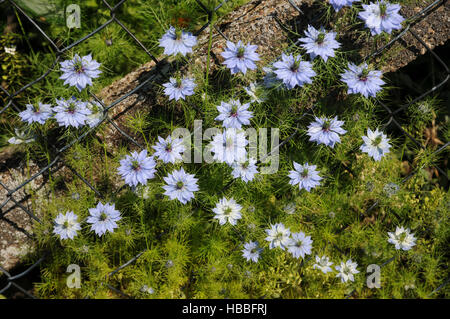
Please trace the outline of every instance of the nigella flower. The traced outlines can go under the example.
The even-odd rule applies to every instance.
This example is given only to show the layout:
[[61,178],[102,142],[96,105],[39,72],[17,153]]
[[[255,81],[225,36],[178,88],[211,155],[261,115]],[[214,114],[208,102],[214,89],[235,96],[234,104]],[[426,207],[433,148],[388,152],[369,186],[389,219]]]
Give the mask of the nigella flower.
[[313,265],[313,269],[320,269],[323,273],[332,272],[332,268],[330,267],[333,263],[329,261],[329,258],[325,256],[320,257],[316,255],[315,259],[316,261],[317,262]]
[[334,50],[340,47],[340,43],[335,40],[336,32],[326,32],[323,27],[318,30],[312,26],[308,25],[308,29],[305,33],[306,37],[298,39],[305,44],[301,45],[310,55],[311,59],[315,59],[316,56],[321,56],[326,63],[328,57],[334,57],[335,55]]
[[267,91],[261,85],[254,83],[256,82],[251,82],[248,87],[243,87],[246,92],[251,98],[251,103],[262,103],[266,101],[267,99]]
[[342,129],[341,126],[345,123],[342,121],[338,121],[337,116],[332,119],[323,117],[315,117],[315,120],[308,127],[308,131],[307,133],[310,137],[309,141],[313,141],[320,145],[320,144],[324,144],[333,148],[336,143],[340,143],[340,134],[345,134],[346,130]]
[[265,230],[268,236],[264,239],[270,242],[269,244],[269,248],[271,249],[275,247],[279,247],[284,250],[287,246],[288,247],[291,242],[290,236],[290,232],[289,228],[285,228],[285,227],[282,223],[278,223],[274,225],[271,225],[271,228]]
[[199,190],[197,183],[198,178],[195,178],[193,174],[187,174],[182,167],[180,170],[176,170],[171,174],[163,178],[167,185],[162,187],[167,191],[163,194],[169,196],[171,200],[177,199],[183,204],[185,204],[193,198],[194,198],[194,192]]
[[368,154],[370,156],[376,161],[378,161],[387,153],[389,153],[389,149],[391,146],[387,137],[383,132],[379,132],[377,127],[374,133],[369,127],[367,130],[367,136],[362,137],[364,144],[360,148],[361,151]]
[[365,21],[365,25],[370,29],[372,35],[380,34],[384,31],[390,34],[394,30],[398,30],[402,28],[401,23],[405,20],[399,13],[401,6],[398,4],[391,4],[386,1],[382,0],[375,3],[371,2],[368,6],[367,4],[362,4],[364,10],[359,13],[358,17]]
[[282,80],[278,79],[278,78],[273,69],[273,67],[263,67],[263,71],[265,72],[265,75],[263,79],[264,86],[268,89],[274,88],[279,89],[285,86]]
[[304,232],[301,232],[297,233],[292,233],[291,236],[292,237],[289,244],[288,245],[288,251],[292,254],[294,258],[298,258],[300,257],[304,258],[306,254],[307,255],[311,254],[312,245],[312,241],[310,236],[305,236]]
[[337,12],[345,6],[352,6],[353,2],[360,1],[358,0],[329,0],[330,4],[332,5],[336,12]]
[[275,69],[274,72],[277,75],[278,79],[281,79],[288,89],[291,89],[298,85],[298,86],[302,87],[305,83],[309,84],[312,83],[312,79],[316,74],[312,68],[312,64],[307,61],[302,61],[300,54],[294,57],[291,53],[289,56],[283,53],[282,56],[282,60],[274,63],[273,65]]
[[221,114],[214,119],[218,121],[223,121],[223,127],[228,128],[233,128],[240,129],[244,125],[250,125],[250,120],[253,116],[253,112],[248,110],[250,103],[247,103],[242,105],[239,100],[231,100],[227,103],[221,101],[221,105],[217,106],[217,109]]
[[244,244],[244,249],[242,250],[243,256],[248,261],[250,261],[257,262],[263,249],[259,247],[259,245],[257,241],[251,241]]
[[246,183],[249,181],[253,180],[255,174],[259,173],[258,172],[256,164],[256,159],[252,158],[250,158],[250,159],[244,162],[234,162],[231,166],[233,169],[232,174],[234,178],[240,178]]
[[342,81],[346,83],[348,87],[348,94],[355,94],[360,93],[367,98],[369,96],[375,97],[378,91],[382,90],[381,85],[386,83],[381,79],[382,75],[382,72],[377,70],[369,70],[368,66],[365,62],[362,65],[358,66],[352,63],[348,63],[348,68],[341,76]]
[[33,124],[31,123],[36,122],[40,124],[45,124],[45,121],[51,117],[53,113],[52,109],[50,104],[42,104],[40,101],[37,106],[30,104],[26,104],[26,110],[23,111],[19,113],[19,115],[22,121],[27,122],[29,123],[27,124]]
[[319,176],[316,170],[317,166],[315,165],[308,165],[308,163],[301,165],[294,161],[293,164],[295,170],[291,170],[288,175],[291,179],[289,184],[294,185],[299,185],[300,190],[303,188],[309,192],[313,188],[320,185],[320,181],[323,178]]
[[181,53],[184,57],[188,53],[193,53],[192,49],[197,43],[197,38],[191,33],[180,30],[176,30],[173,26],[171,26],[162,37],[159,41],[159,46],[164,48],[164,54],[171,55],[175,55]]
[[115,209],[115,204],[102,204],[100,201],[95,208],[90,208],[89,211],[90,215],[85,222],[92,224],[91,228],[97,235],[101,236],[107,232],[107,231],[112,232],[118,227],[117,222],[121,219],[119,211]]
[[96,101],[92,101],[87,103],[87,107],[91,112],[92,113],[88,115],[86,120],[86,124],[90,127],[94,127],[100,122],[101,122],[104,116],[103,112],[103,108],[101,104]]
[[156,163],[152,157],[147,157],[147,150],[143,150],[138,154],[135,150],[131,155],[127,155],[124,159],[120,160],[120,166],[118,169],[119,173],[125,181],[125,183],[129,185],[134,187],[140,184],[146,185],[148,179],[154,178],[156,170]]
[[232,198],[228,200],[227,198],[223,197],[216,205],[216,206],[212,211],[216,214],[214,218],[218,219],[220,225],[224,225],[228,221],[232,225],[236,225],[238,219],[241,219],[241,212],[242,206],[236,203],[236,201]]
[[395,232],[388,232],[389,237],[388,242],[395,245],[395,248],[398,250],[402,249],[402,250],[406,251],[411,249],[415,244],[416,239],[412,233],[410,233],[410,229],[409,228],[405,229],[404,227],[398,227],[397,225]]
[[257,68],[254,62],[259,61],[259,54],[255,52],[257,48],[257,45],[251,45],[249,44],[245,45],[239,40],[237,44],[227,41],[227,47],[221,55],[225,60],[223,63],[231,70],[231,74],[234,74],[240,71],[244,74],[246,73],[247,69],[253,70]]
[[101,64],[94,60],[92,58],[91,54],[81,57],[76,53],[75,56],[72,60],[67,60],[60,62],[62,74],[59,79],[65,80],[64,84],[69,84],[69,86],[74,86],[80,91],[86,87],[86,85],[92,85],[92,79],[97,78],[102,71],[98,70]]
[[296,206],[295,202],[290,202],[284,206],[283,209],[284,212],[290,215],[294,214],[296,210]]
[[72,239],[77,235],[77,231],[81,229],[80,223],[77,222],[78,216],[71,211],[69,211],[64,214],[60,213],[54,220],[54,228],[53,232],[61,237],[59,239]]
[[245,132],[239,130],[239,131],[233,128],[229,128],[222,133],[216,134],[210,144],[211,150],[214,154],[213,159],[221,163],[225,162],[231,166],[234,162],[244,162],[246,155],[246,148],[245,148],[248,143],[248,141],[245,136]]
[[175,99],[177,102],[180,98],[184,100],[186,96],[194,95],[194,89],[196,85],[193,78],[182,78],[184,79],[170,77],[169,82],[162,85],[165,87],[164,92],[168,97],[169,95],[169,100]]
[[158,141],[155,146],[151,147],[156,151],[153,156],[156,156],[165,163],[174,163],[177,161],[181,161],[182,159],[181,153],[185,151],[185,147],[182,144],[182,139],[179,138],[172,140],[172,137],[170,135],[165,139],[161,138],[163,137],[158,136]]
[[55,112],[54,118],[58,121],[59,126],[63,126],[67,127],[72,126],[77,128],[80,126],[84,125],[87,119],[87,116],[91,114],[91,111],[87,107],[87,103],[79,101],[74,97],[73,97],[68,100],[60,99],[61,100],[56,99],[57,106],[52,110]]
[[26,144],[35,141],[35,136],[34,134],[30,132],[29,128],[21,129],[16,128],[14,129],[15,133],[15,136],[11,137],[12,138],[8,139],[8,143],[18,145],[24,143]]
[[335,267],[338,272],[339,272],[336,276],[337,278],[340,277],[342,283],[349,281],[347,280],[354,281],[354,277],[353,275],[358,273],[360,272],[356,269],[357,265],[357,262],[352,262],[351,258],[345,262],[341,262],[341,265]]

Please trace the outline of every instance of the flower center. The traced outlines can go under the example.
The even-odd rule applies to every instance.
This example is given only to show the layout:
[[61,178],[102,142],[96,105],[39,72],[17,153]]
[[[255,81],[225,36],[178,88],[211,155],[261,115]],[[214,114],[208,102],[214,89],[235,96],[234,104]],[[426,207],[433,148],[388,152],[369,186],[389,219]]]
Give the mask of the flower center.
[[184,183],[182,181],[178,181],[176,184],[176,188],[177,190],[181,190],[184,186]]
[[181,88],[182,86],[182,80],[179,78],[177,78],[176,81],[176,86],[177,88]]
[[224,210],[224,215],[229,216],[231,214],[232,210],[230,207],[226,207]]
[[233,105],[230,112],[230,116],[233,117],[237,117],[238,115],[238,109],[237,105]]
[[308,175],[308,169],[303,169],[302,173],[300,174],[302,178],[306,178]]
[[75,72],[79,74],[84,72],[84,67],[81,60],[79,60],[75,62],[74,67]]
[[138,171],[142,168],[141,167],[138,161],[137,160],[133,160],[131,163],[132,167],[133,170]]
[[291,67],[291,71],[295,73],[296,71],[297,73],[300,67],[300,64],[301,60],[299,59],[300,60],[295,60]]
[[247,161],[243,163],[242,166],[243,169],[247,169],[249,165],[249,162]]
[[172,145],[169,143],[168,143],[165,148],[166,153],[167,152],[171,152],[172,150]]
[[380,9],[380,14],[381,18],[385,18],[386,17],[387,9],[387,5],[385,3],[381,3],[379,7]]
[[75,103],[73,103],[73,102],[69,104],[67,111],[68,113],[73,114],[75,113],[76,106]]
[[399,242],[403,243],[406,239],[407,235],[406,237],[406,233],[403,232],[403,234],[402,232],[399,236]]
[[380,142],[381,144],[382,138],[381,136],[377,136],[373,141],[372,143],[374,147],[375,145],[376,147],[379,146]]
[[33,111],[35,114],[39,114],[40,112],[39,106],[37,105],[33,105]]
[[244,58],[245,52],[245,48],[243,47],[239,47],[237,53],[237,57],[240,59]]
[[182,31],[180,30],[176,30],[175,33],[176,40],[181,40],[182,36]]
[[320,32],[317,38],[317,39],[316,43],[320,45],[323,44],[325,37],[325,33],[321,32]]
[[367,69],[363,69],[360,75],[359,76],[359,80],[364,82],[367,81],[369,73],[369,70]]
[[329,120],[328,120],[324,121],[324,122],[322,126],[322,130],[326,132],[329,132],[330,131],[331,123]]
[[108,217],[107,214],[106,214],[103,212],[102,212],[99,218],[100,221],[105,221],[107,218]]
[[283,237],[283,233],[281,232],[277,232],[277,234],[275,236],[275,240],[277,241],[281,241]]

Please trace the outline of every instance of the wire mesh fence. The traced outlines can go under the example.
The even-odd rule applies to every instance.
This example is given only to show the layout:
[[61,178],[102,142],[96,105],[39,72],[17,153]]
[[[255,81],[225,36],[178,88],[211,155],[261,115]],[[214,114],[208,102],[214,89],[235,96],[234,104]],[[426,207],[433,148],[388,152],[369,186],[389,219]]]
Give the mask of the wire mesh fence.
[[[15,187],[9,188],[0,180],[0,186],[7,191],[6,197],[0,205],[0,219],[12,211],[4,209],[8,203],[20,208],[31,218],[40,223],[39,217],[15,198],[15,194],[31,182],[51,170],[65,166],[94,192],[99,199],[106,197],[73,168],[64,161],[63,155],[67,150],[87,137],[105,122],[110,124],[127,140],[142,149],[146,148],[121,129],[110,116],[109,112],[120,103],[132,95],[137,93],[150,83],[154,82],[156,78],[154,74],[149,76],[133,89],[108,105],[104,104],[102,100],[92,92],[89,91],[90,96],[103,106],[103,120],[94,127],[88,129],[75,139],[63,146],[55,149],[54,156],[45,167]],[[31,87],[36,85],[52,72],[64,53],[85,41],[111,24],[116,24],[148,55],[149,59],[155,62],[154,70],[163,79],[168,79],[171,69],[161,71],[160,65],[166,62],[157,58],[119,19],[116,14],[119,9],[127,0],[122,0],[113,6],[103,0],[103,5],[109,10],[110,16],[109,20],[82,38],[64,47],[59,47],[25,11],[13,0],[0,0],[0,4],[7,3],[25,17],[53,48],[57,54],[53,63],[44,74],[12,93],[0,85],[0,89],[6,97],[6,103],[0,110],[0,115],[10,109],[20,112],[22,107],[16,101],[17,96]],[[450,72],[447,65],[411,27],[426,18],[428,14],[441,6],[445,6],[446,0],[437,0],[411,17],[407,17],[407,23],[387,44],[368,55],[361,62],[371,61],[409,33],[429,52],[438,64],[446,73],[446,77],[412,100],[397,108],[393,109],[377,98],[376,102],[389,114],[384,120],[384,129],[392,127],[399,130],[419,148],[427,148],[403,129],[397,118],[401,111],[443,88],[450,78]],[[22,272],[17,274],[10,273],[0,265],[0,270],[6,277],[6,285],[0,288],[0,295],[11,289],[16,289],[30,298],[36,298],[29,291],[21,286],[18,282],[40,266],[46,258],[51,258],[51,255],[45,255],[40,258]],[[228,0],[223,1],[211,10],[200,0],[195,0],[201,10],[208,15],[208,21],[196,31],[194,35],[198,35],[205,31],[209,26],[214,27],[219,34],[226,39],[225,35],[212,22],[213,14],[219,10]],[[104,285],[116,293],[126,298],[133,298],[109,283],[109,279],[140,258],[145,251],[139,252],[132,258],[110,273],[100,285]],[[281,148],[298,134],[302,129],[299,124],[302,117],[314,115],[314,108],[310,108],[296,120],[297,126],[292,134],[282,141],[277,148]],[[288,0],[289,4],[302,15],[303,13],[297,1]],[[447,142],[430,155],[435,155],[444,151],[450,146],[450,142]],[[448,284],[450,279],[447,280],[430,292],[430,296],[436,293]],[[436,166],[437,171],[448,181],[448,176],[442,168]],[[380,201],[376,201],[367,209],[363,215],[376,208]],[[403,179],[402,183],[407,181],[419,171],[415,170]],[[380,261],[382,267],[395,260],[395,256],[385,261]],[[232,186],[234,180],[224,187],[222,191]],[[352,174],[354,174],[343,162],[342,166]],[[353,296],[355,290],[346,297]],[[277,22],[276,15],[273,21]]]

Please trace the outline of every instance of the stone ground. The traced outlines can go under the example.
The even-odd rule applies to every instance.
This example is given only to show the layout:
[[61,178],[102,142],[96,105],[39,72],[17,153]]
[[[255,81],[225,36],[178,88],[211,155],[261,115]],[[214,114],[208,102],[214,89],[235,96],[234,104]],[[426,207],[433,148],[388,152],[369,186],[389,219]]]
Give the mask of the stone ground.
[[[221,62],[220,54],[226,43],[220,32],[232,41],[243,39],[259,46],[258,50],[264,62],[271,62],[286,48],[292,35],[285,31],[284,25],[302,32],[308,21],[312,21],[314,12],[314,0],[292,0],[305,14],[298,13],[286,0],[253,0],[220,20],[212,36],[211,72],[215,71]],[[11,269],[20,261],[22,256],[32,249],[32,218],[10,200],[0,211],[0,265],[7,270]],[[450,3],[446,2],[411,28],[431,48],[444,44],[448,40],[450,33]],[[39,166],[32,162],[27,165],[21,154],[6,150],[0,154],[0,180],[7,188],[13,188],[39,170]],[[110,112],[110,116],[122,130],[127,131],[124,122],[123,113],[131,115],[140,109],[150,113],[156,104],[162,103],[152,91],[150,86],[145,86],[115,106]],[[409,32],[384,55],[385,59],[383,68],[383,72],[393,72],[404,66],[427,51]],[[150,76],[154,76],[157,82],[161,77],[154,69],[154,62],[149,62],[102,90],[99,95],[107,105],[129,92]],[[47,200],[49,193],[45,180],[41,175],[22,190],[14,194],[14,199],[25,207],[30,208],[39,217],[38,203]],[[206,64],[209,35],[207,28],[200,37],[196,55],[193,63],[203,68]],[[110,124],[107,129],[106,139],[109,151],[113,153],[116,146],[125,143],[123,136]],[[361,48],[361,55],[367,54],[373,45],[356,40],[351,31],[346,38],[348,43]],[[401,12],[405,17],[411,17],[427,5],[404,7]],[[7,200],[6,191],[0,186],[0,204]],[[168,68],[167,64],[160,69],[165,73]]]

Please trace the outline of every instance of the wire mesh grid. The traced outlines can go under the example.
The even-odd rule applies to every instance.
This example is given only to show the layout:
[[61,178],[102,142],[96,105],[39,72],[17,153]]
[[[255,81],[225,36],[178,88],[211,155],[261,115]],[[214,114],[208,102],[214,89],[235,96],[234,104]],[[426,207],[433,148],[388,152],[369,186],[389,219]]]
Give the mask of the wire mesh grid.
[[[11,202],[22,210],[35,221],[41,223],[40,219],[28,208],[13,196],[20,190],[35,179],[49,171],[65,166],[91,189],[98,198],[104,198],[103,194],[73,168],[64,161],[63,156],[64,152],[85,138],[104,122],[111,124],[123,137],[141,149],[146,148],[139,143],[119,127],[109,115],[109,111],[117,105],[132,95],[137,93],[150,83],[155,82],[155,75],[151,75],[133,89],[106,106],[99,97],[89,91],[90,96],[96,101],[102,105],[104,116],[102,121],[62,147],[55,150],[55,156],[50,163],[29,178],[13,188],[9,188],[0,181],[0,186],[7,191],[6,199],[0,204],[0,219],[9,213],[10,209],[4,211],[4,207]],[[0,109],[0,115],[10,108],[20,113],[20,108],[14,101],[18,95],[44,79],[55,67],[64,53],[85,41],[109,25],[115,23],[121,27],[149,57],[156,64],[153,68],[162,78],[168,78],[169,69],[164,73],[159,67],[164,61],[159,59],[148,50],[134,34],[117,18],[116,12],[127,0],[122,0],[112,7],[106,0],[102,0],[103,4],[110,11],[110,19],[87,35],[65,47],[60,48],[24,10],[13,0],[0,0],[0,4],[7,2],[29,21],[50,44],[56,52],[56,57],[53,63],[44,74],[12,93],[0,85],[0,89],[7,97],[7,104]],[[402,128],[396,117],[400,112],[442,88],[449,81],[450,73],[448,66],[421,38],[411,27],[424,19],[432,12],[441,6],[445,6],[446,0],[436,0],[413,16],[407,18],[408,23],[385,45],[365,57],[361,62],[370,61],[381,54],[409,33],[418,41],[446,72],[446,77],[441,81],[419,96],[394,110],[380,100],[375,98],[376,102],[387,111],[388,115],[383,125],[384,129],[393,126],[399,130],[419,148],[426,149],[423,145]],[[25,277],[41,265],[46,258],[51,258],[48,254],[41,257],[22,272],[17,274],[12,274],[0,265],[0,270],[6,277],[6,285],[0,288],[0,295],[13,287],[30,298],[37,298],[31,293],[16,282]],[[104,285],[124,298],[133,298],[107,282],[112,277],[128,266],[134,263],[144,254],[146,250],[139,252],[132,258],[108,274],[105,279],[99,286]],[[213,16],[228,0],[223,1],[211,10],[199,0],[195,0],[199,6],[208,16],[207,22],[193,34],[197,36],[211,25]],[[292,134],[278,144],[278,148],[282,147],[297,135],[301,131],[300,120],[306,116],[314,114],[314,106],[299,116],[296,122],[297,126]],[[435,294],[450,282],[450,277],[432,291],[429,296]],[[432,155],[441,153],[450,146],[450,141],[434,151]],[[301,14],[304,14],[294,0],[287,0],[292,7]],[[413,171],[401,181],[402,185],[418,172],[420,168]],[[392,257],[385,261],[379,262],[382,267],[394,261],[396,257]],[[376,201],[362,215],[366,214],[378,206],[380,201]],[[440,167],[434,166],[439,172],[448,182],[448,176]],[[221,37],[227,38],[216,25],[212,25]],[[234,179],[223,187],[222,192],[232,186]],[[354,174],[345,164],[341,163],[345,169]],[[345,297],[349,298],[354,295],[355,290]],[[280,23],[275,14],[273,17],[275,22]],[[301,266],[309,260],[302,261]],[[30,233],[26,236],[33,237]],[[271,155],[272,150],[267,156]]]

